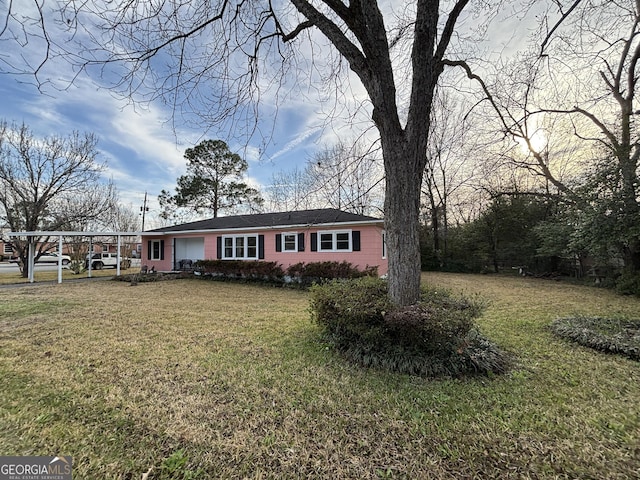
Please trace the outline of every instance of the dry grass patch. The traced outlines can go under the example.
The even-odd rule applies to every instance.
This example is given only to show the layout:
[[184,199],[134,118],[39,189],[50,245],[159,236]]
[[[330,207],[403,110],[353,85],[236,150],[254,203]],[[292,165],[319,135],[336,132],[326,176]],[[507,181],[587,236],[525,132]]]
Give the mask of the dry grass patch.
[[638,311],[638,299],[620,298],[607,292],[518,279],[429,274],[425,279],[486,296],[492,303],[479,323],[488,336],[519,356],[521,367],[510,375],[493,379],[426,381],[418,378],[353,368],[326,349],[309,317],[307,293],[257,286],[188,280],[130,285],[124,282],[96,282],[0,290],[0,451],[6,454],[71,454],[74,459],[74,478],[140,479],[151,468],[148,479],[241,478],[632,478],[640,473],[640,420],[637,406],[640,399],[640,369],[638,363],[576,347],[554,339],[545,327],[554,317],[579,313],[602,314],[603,310]]
[[[29,279],[22,277],[17,268],[9,273],[4,272],[0,274],[0,285],[20,284],[29,283]],[[37,269],[34,273],[34,282],[38,283],[51,282],[57,282],[58,276],[57,270],[41,270]],[[62,273],[63,282],[73,280],[85,279],[89,276],[87,271],[79,274],[75,274],[69,268],[63,268]],[[92,270],[92,278],[97,278],[112,277],[116,275],[116,269],[105,269],[101,270]],[[121,274],[133,274],[139,272],[139,267],[126,269],[121,269]]]

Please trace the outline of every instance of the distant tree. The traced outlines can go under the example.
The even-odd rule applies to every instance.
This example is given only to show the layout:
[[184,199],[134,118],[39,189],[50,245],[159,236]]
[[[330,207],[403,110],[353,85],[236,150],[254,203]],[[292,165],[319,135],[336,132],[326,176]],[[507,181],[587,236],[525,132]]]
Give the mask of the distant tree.
[[289,171],[280,171],[272,174],[271,183],[267,190],[267,203],[269,211],[292,211],[310,209],[316,206],[310,193],[312,189],[312,180],[307,173],[308,170],[296,167]]
[[551,259],[552,270],[568,273],[580,278],[586,273],[585,261],[589,255],[593,255],[590,246],[589,231],[584,229],[585,224],[582,212],[575,208],[575,204],[561,204],[557,212],[534,227],[534,233],[539,241],[537,252],[539,256]]
[[526,266],[534,271],[538,262],[537,255],[540,241],[534,229],[549,216],[549,206],[547,202],[534,196],[510,195],[497,195],[490,203],[480,216],[465,230],[465,234],[473,239],[473,242],[461,240],[472,247],[471,255],[482,259],[485,267],[497,273],[503,267]]
[[351,145],[344,143],[326,146],[309,158],[303,169],[297,167],[288,172],[280,172],[272,176],[272,184],[269,188],[268,199],[270,206],[278,210],[295,210],[330,207],[363,215],[373,215],[381,213],[384,200],[383,184],[384,178],[381,161],[373,147],[365,148],[363,142],[356,141]]
[[[558,1],[559,13],[557,21],[548,23],[540,31],[539,47],[518,59],[512,69],[501,69],[501,79],[494,84],[502,91],[492,93],[492,104],[501,119],[499,130],[525,146],[529,154],[526,159],[515,164],[536,175],[542,176],[570,201],[592,227],[591,246],[602,251],[616,245],[617,254],[629,271],[640,276],[640,230],[637,226],[640,215],[640,131],[637,127],[638,105],[638,70],[640,63],[640,1],[618,2],[606,0],[575,0],[564,7]],[[580,146],[576,151],[566,140],[554,146],[548,143],[549,129],[544,125],[553,125],[554,129],[563,123]],[[574,168],[554,168],[553,157],[568,151],[572,154]],[[583,188],[583,178],[575,176],[576,170],[584,171],[585,167],[589,169],[591,190]]]
[[217,218],[221,211],[234,209],[241,205],[254,209],[258,208],[263,204],[263,200],[259,192],[242,181],[244,175],[248,168],[248,163],[237,154],[231,152],[226,143],[220,140],[205,140],[193,148],[188,148],[185,152],[184,157],[187,162],[187,173],[177,179],[176,195],[171,195],[167,190],[162,190],[159,199],[165,218],[171,216],[176,208],[184,208],[199,214],[209,211]]
[[[134,205],[124,205],[119,203],[114,209],[110,223],[110,230],[117,232],[135,232],[141,230],[141,217],[133,206]],[[121,256],[130,257],[135,249],[136,251],[136,236],[121,236]],[[113,241],[117,239],[112,239]]]
[[422,186],[424,220],[431,231],[427,236],[432,244],[432,257],[430,261],[442,264],[446,261],[448,253],[448,231],[451,221],[453,204],[461,201],[461,191],[469,188],[471,181],[476,174],[474,165],[476,161],[473,134],[468,118],[468,108],[446,91],[439,89],[434,99],[427,151],[427,159]]
[[[37,138],[26,124],[19,125],[2,122],[0,126],[0,220],[6,223],[13,232],[58,231],[68,230],[109,215],[116,200],[113,185],[101,183],[102,164],[97,163],[97,140],[93,135],[74,132],[67,136],[51,136],[43,139]],[[36,258],[56,247],[48,243],[48,236],[28,239],[8,239],[15,253],[21,260],[23,276],[28,276],[28,242],[34,242]]]
[[606,149],[603,149],[604,157],[594,162],[593,167],[581,176],[581,184],[573,190],[575,196],[579,201],[568,203],[563,213],[539,231],[547,240],[546,245],[554,245],[548,238],[548,230],[565,228],[566,232],[562,237],[564,249],[574,255],[580,266],[579,274],[586,273],[581,263],[587,256],[594,261],[596,267],[619,267],[622,260],[629,275],[638,276],[640,272],[634,268],[633,257],[638,239],[640,239],[640,214],[630,206],[623,173],[620,168],[619,160],[608,155]]
[[315,197],[317,204],[364,215],[378,213],[382,211],[384,177],[380,159],[376,157],[376,153],[364,148],[362,142],[356,142],[352,145],[341,143],[326,147],[314,155],[307,163],[305,171],[310,180],[310,196]]
[[[65,230],[80,232],[138,232],[141,228],[141,217],[139,213],[131,204],[127,205],[121,203],[116,191],[112,189],[107,208],[98,216],[79,220],[69,224]],[[109,242],[116,246],[118,240],[116,236],[102,236],[92,238],[86,235],[65,236],[64,241],[72,260],[71,267],[77,274],[84,269],[86,256],[93,243],[100,242]],[[128,259],[137,248],[138,239],[135,235],[127,236],[120,235],[120,255]],[[76,199],[77,202],[91,202],[92,195],[99,196],[104,194],[104,188],[98,187],[83,198]]]

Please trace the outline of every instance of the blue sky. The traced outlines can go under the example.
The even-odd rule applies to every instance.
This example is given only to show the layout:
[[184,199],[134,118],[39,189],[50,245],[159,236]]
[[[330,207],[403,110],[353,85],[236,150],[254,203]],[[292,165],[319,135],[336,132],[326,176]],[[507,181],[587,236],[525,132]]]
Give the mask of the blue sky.
[[270,184],[273,172],[289,170],[304,163],[320,145],[328,134],[322,127],[322,119],[311,104],[282,107],[274,127],[273,140],[260,156],[258,152],[263,146],[229,141],[222,132],[211,132],[203,137],[203,131],[196,129],[173,129],[169,112],[161,103],[153,104],[147,108],[129,105],[113,96],[109,91],[99,89],[87,79],[80,79],[66,91],[50,91],[41,94],[34,85],[20,82],[14,76],[0,75],[0,117],[10,122],[27,123],[39,137],[54,134],[65,135],[75,130],[94,133],[99,139],[100,160],[107,162],[106,178],[112,178],[118,188],[123,204],[131,204],[136,208],[143,203],[144,191],[148,192],[151,208],[157,208],[156,198],[162,189],[173,190],[177,177],[185,172],[184,150],[207,138],[219,138],[228,142],[232,150],[236,150],[249,161],[249,180],[263,189]]

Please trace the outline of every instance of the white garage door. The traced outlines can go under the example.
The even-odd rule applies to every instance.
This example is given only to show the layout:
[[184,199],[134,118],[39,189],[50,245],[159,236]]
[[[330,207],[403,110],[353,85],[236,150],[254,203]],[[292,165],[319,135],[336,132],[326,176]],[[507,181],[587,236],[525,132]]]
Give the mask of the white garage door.
[[179,260],[189,259],[193,261],[204,259],[204,237],[197,237],[195,238],[179,238],[175,239],[175,261],[181,261]]

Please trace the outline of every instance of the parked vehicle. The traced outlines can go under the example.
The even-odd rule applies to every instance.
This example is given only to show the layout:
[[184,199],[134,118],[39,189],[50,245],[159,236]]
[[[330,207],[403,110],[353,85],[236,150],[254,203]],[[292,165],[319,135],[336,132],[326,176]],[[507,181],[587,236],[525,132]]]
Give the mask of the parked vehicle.
[[[58,264],[60,256],[57,252],[48,252],[41,255],[40,257],[36,257],[35,262],[38,263],[53,263]],[[61,255],[62,259],[62,265],[67,266],[71,261],[71,257],[65,254]],[[14,257],[9,260],[12,263],[19,263],[20,259],[18,257]]]
[[[100,270],[109,267],[116,268],[118,255],[115,253],[111,253],[103,252],[101,253],[94,253],[91,257],[91,269],[96,270]],[[121,257],[120,266],[122,269],[126,269],[130,268],[131,264],[131,259],[122,259]],[[85,268],[89,269],[89,259],[90,255],[87,255],[85,263]]]

